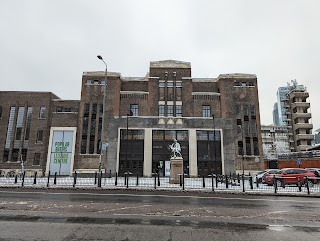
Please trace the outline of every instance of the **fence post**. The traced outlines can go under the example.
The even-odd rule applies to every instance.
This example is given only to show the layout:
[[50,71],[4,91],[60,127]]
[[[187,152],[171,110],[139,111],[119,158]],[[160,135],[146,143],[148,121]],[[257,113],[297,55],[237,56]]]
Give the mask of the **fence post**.
[[214,193],[214,174],[212,172],[212,181],[211,179],[212,183],[212,190]]
[[185,186],[184,173],[182,175],[182,190],[184,191],[185,190]]
[[36,184],[37,172],[35,172],[34,180],[33,184]]
[[102,181],[102,170],[101,170],[98,177],[98,187],[101,187]]
[[116,171],[115,176],[115,186],[117,186],[118,173]]
[[244,174],[242,174],[242,191],[245,192],[245,186],[244,183],[245,185],[244,178]]
[[229,184],[228,177],[229,176],[225,175],[226,187],[227,190],[229,188]]
[[22,175],[22,188],[24,186],[25,172],[25,170]]
[[77,176],[77,172],[75,170],[74,174],[74,178],[73,187],[75,187],[76,183]]
[[140,185],[139,184],[139,173],[137,172],[136,178],[137,176],[136,182],[136,186]]
[[203,188],[205,188],[205,175],[203,173]]
[[127,176],[126,188],[128,188],[129,184],[129,173],[128,171]]
[[55,172],[54,179],[54,185],[56,185],[57,172]]
[[277,183],[276,178],[277,177],[273,176],[273,181],[274,189],[274,193],[277,193]]
[[249,178],[250,184],[251,191],[253,188],[253,177],[251,175]]
[[215,174],[216,184],[216,188],[218,188],[218,174]]
[[298,178],[298,188],[300,193],[302,191],[301,186],[301,180],[299,175]]
[[47,186],[48,187],[49,187],[50,177],[50,170],[48,173]]
[[157,176],[158,182],[158,186],[160,186],[160,172],[158,170]]
[[310,194],[309,182],[309,178],[307,176],[306,179],[306,185],[308,194]]

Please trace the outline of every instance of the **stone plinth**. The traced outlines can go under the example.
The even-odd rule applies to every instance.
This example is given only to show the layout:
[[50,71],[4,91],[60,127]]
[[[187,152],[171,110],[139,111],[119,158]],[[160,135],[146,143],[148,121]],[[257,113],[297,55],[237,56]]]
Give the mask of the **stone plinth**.
[[183,158],[181,157],[172,157],[170,160],[170,179],[169,183],[172,184],[179,184],[180,182],[180,175],[183,174]]

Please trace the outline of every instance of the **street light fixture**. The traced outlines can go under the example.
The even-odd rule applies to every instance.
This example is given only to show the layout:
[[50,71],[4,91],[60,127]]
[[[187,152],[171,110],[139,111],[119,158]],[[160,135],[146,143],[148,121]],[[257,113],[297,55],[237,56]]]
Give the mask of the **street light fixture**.
[[[101,60],[105,65],[105,79],[103,93],[103,103],[102,122],[101,133],[100,150],[99,168],[99,173],[101,172],[102,168],[102,154],[104,142],[104,135],[105,121],[106,103],[106,95],[107,77],[107,65],[105,61],[103,59],[101,55],[97,55],[97,58]],[[107,159],[106,160],[107,162]],[[106,169],[106,166],[105,167]]]
[[[128,135],[129,137],[128,130],[129,124],[128,119],[129,119],[128,117],[133,115],[133,113],[130,109],[130,113],[125,116],[127,117],[126,121],[127,119],[126,124],[126,165],[127,167],[127,162],[128,160],[127,161],[128,153]],[[128,171],[127,169],[126,172]]]

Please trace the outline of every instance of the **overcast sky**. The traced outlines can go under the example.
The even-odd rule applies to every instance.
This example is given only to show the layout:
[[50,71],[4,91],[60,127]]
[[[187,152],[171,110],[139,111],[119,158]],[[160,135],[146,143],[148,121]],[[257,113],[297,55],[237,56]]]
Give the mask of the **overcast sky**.
[[148,71],[150,61],[171,59],[192,62],[192,77],[215,77],[224,73],[245,73],[256,74],[258,79],[261,119],[261,124],[272,124],[272,111],[277,89],[294,79],[305,86],[309,92],[314,130],[320,128],[320,112],[317,107],[320,102],[319,80],[320,36],[320,1],[270,0],[266,1],[246,0],[223,1],[205,0],[163,0],[159,1],[145,0],[90,1],[74,0],[60,0],[50,1],[42,0],[25,1],[0,0],[0,50],[1,90],[39,91],[51,91],[63,99],[80,99],[82,72],[104,70],[104,64],[95,56],[101,54],[107,62],[109,71],[119,72],[124,76],[145,76]]

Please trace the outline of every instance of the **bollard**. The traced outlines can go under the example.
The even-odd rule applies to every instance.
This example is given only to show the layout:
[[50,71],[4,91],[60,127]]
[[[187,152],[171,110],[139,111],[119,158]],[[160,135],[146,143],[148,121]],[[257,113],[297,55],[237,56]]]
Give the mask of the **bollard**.
[[307,193],[310,194],[309,182],[309,178],[307,177],[306,176],[306,181]]
[[237,176],[238,184],[240,184],[240,176],[238,172]]
[[274,191],[275,195],[277,192],[277,183],[276,178],[274,175],[273,178]]
[[37,172],[35,172],[34,181],[33,183],[35,186],[37,177]]
[[253,188],[253,177],[251,175],[249,178],[250,184],[251,191]]
[[298,187],[300,193],[302,191],[301,184],[300,176],[298,176]]
[[50,170],[48,173],[47,186],[48,187],[49,187],[50,177]]
[[112,178],[112,174],[110,169],[109,174],[109,178]]
[[244,174],[242,174],[242,191],[245,192],[244,179]]
[[137,172],[136,178],[137,176],[136,182],[136,186],[140,185],[139,184],[139,173]]
[[182,185],[182,175],[179,176],[179,182],[181,188]]
[[154,174],[154,189],[156,189],[157,180],[157,176],[155,172]]
[[205,188],[205,175],[203,173],[203,188]]
[[115,176],[115,186],[117,186],[118,173],[116,171]]
[[94,181],[94,185],[98,184],[97,183],[97,172],[95,172]]
[[228,176],[226,174],[225,179],[226,185],[226,189],[228,189],[229,188],[228,183],[229,185]]
[[257,175],[256,178],[256,187],[259,188],[259,183]]
[[124,175],[124,184],[126,187],[127,183],[127,172],[125,172]]
[[74,174],[74,178],[73,187],[75,187],[76,183],[77,176],[77,172],[75,170]]
[[18,176],[16,174],[14,181],[15,184],[17,184]]
[[58,172],[55,172],[54,179],[54,185],[56,185],[57,173]]
[[25,170],[22,175],[22,188],[24,186],[25,172]]

